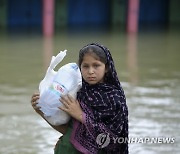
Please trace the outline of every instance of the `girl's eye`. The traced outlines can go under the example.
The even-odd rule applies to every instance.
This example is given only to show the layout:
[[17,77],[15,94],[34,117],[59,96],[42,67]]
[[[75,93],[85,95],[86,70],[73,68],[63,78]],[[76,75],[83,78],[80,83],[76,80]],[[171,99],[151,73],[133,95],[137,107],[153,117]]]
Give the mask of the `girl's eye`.
[[101,65],[95,64],[94,67],[96,68],[100,66]]
[[88,68],[88,65],[83,65],[83,68]]

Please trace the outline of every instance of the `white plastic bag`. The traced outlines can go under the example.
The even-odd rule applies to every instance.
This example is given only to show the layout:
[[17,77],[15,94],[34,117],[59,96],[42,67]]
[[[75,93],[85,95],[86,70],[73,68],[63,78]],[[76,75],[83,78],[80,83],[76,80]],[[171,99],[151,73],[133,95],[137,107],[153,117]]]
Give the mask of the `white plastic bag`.
[[54,69],[57,65],[59,63],[62,61],[66,54],[66,49],[65,51],[61,52],[55,57],[53,56],[49,67],[44,78],[40,83],[39,85],[40,97],[38,105],[38,106],[42,107],[40,109],[44,114],[44,116],[49,123],[53,125],[59,125],[64,124],[68,122],[70,118],[68,114],[57,107],[59,107],[63,105],[59,100],[62,94],[63,95],[69,94],[74,98],[76,98],[77,91],[81,88],[82,84],[82,79],[80,71],[78,65],[75,63],[69,63],[61,67],[58,71],[59,72],[55,72]]

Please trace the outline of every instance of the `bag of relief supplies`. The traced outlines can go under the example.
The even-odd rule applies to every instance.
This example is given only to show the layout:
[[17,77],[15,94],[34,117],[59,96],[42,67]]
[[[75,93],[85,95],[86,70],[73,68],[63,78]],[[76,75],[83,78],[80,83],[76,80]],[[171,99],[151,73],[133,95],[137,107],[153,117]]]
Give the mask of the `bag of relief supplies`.
[[70,94],[72,97],[76,99],[76,95],[78,90],[81,88],[82,84],[82,78],[79,67],[76,63],[69,63],[63,66],[56,72],[54,69],[58,64],[62,61],[66,54],[66,50],[59,52],[59,54],[55,57],[54,55],[51,60],[51,61],[44,78],[39,84],[40,98],[38,101],[38,105],[40,109],[44,114],[45,119],[51,124],[54,125],[59,125],[67,123],[69,121],[70,117],[67,113],[58,108],[59,107],[64,105],[59,101],[59,100],[62,94],[63,95]]

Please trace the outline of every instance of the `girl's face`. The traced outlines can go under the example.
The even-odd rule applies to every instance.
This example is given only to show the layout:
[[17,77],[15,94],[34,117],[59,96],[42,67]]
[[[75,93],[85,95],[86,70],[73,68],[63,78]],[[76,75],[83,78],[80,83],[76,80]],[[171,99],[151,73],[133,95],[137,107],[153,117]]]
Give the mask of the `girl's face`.
[[105,64],[99,60],[98,61],[98,57],[93,53],[86,53],[83,58],[83,60],[80,67],[81,67],[81,72],[84,80],[91,85],[98,83],[102,83],[104,80],[104,76],[106,72]]

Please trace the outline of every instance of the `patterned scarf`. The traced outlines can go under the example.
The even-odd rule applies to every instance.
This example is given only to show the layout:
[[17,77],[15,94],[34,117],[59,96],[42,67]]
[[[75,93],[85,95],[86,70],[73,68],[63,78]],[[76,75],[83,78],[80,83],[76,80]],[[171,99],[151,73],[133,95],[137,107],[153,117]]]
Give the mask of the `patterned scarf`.
[[[117,138],[121,137],[124,138],[128,138],[128,109],[126,105],[126,99],[122,88],[117,75],[112,57],[108,49],[102,45],[95,43],[86,45],[95,45],[101,48],[105,53],[107,57],[107,64],[109,68],[109,74],[105,76],[104,83],[99,83],[94,85],[90,85],[83,80],[83,85],[77,95],[77,98],[79,101],[83,111],[83,124],[74,120],[73,126],[73,130],[71,136],[71,142],[74,146],[78,150],[83,153],[90,154],[94,154],[103,149],[107,153],[113,153],[117,154],[119,153],[124,154],[128,154],[128,143],[121,143],[121,144],[113,142],[113,138]],[[97,139],[99,134],[104,134],[111,138],[109,143],[103,147],[98,144]]]

